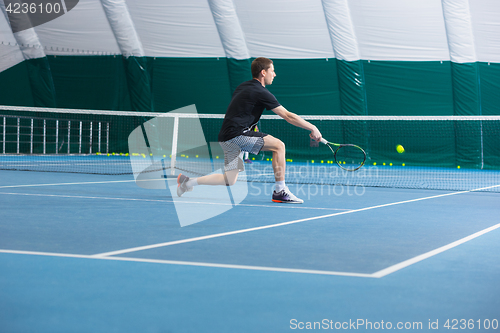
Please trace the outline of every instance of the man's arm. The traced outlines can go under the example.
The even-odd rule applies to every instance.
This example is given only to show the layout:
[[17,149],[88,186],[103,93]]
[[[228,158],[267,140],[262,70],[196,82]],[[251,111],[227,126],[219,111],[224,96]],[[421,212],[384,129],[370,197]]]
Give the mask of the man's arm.
[[314,140],[318,141],[323,137],[319,131],[316,126],[303,119],[299,116],[287,110],[282,106],[280,106],[271,110],[276,114],[281,117],[289,123],[295,126],[311,131],[310,136]]

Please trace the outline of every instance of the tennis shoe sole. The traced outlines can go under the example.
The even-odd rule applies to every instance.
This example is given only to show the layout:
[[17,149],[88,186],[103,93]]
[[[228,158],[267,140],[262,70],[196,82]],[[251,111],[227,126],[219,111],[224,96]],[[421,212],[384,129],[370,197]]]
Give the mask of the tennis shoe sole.
[[177,178],[178,187],[177,188],[177,194],[180,198],[185,192],[192,191],[193,187],[188,187],[186,184],[189,179],[190,178],[182,174],[179,174]]
[[303,200],[298,198],[294,195],[288,191],[283,190],[279,192],[273,191],[272,201],[278,203],[279,203],[300,204],[304,202]]

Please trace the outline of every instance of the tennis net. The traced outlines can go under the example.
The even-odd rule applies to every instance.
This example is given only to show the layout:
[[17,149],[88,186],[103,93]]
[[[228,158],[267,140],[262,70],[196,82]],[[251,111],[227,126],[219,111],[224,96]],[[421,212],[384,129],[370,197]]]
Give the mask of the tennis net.
[[[500,116],[403,117],[391,116],[303,116],[317,126],[327,140],[339,143],[351,143],[363,147],[367,155],[366,166],[355,172],[344,171],[337,166],[329,149],[323,145],[310,140],[307,131],[294,127],[275,115],[264,115],[258,125],[258,129],[281,139],[287,147],[287,183],[365,186],[459,190],[480,190],[500,192]],[[169,176],[174,176],[181,172],[193,176],[205,175],[223,167],[223,153],[216,141],[224,114],[198,114],[190,109],[165,113],[127,112],[0,106],[0,169],[118,175],[160,171]],[[240,179],[261,182],[274,182],[271,153],[262,152],[258,155],[250,155]],[[404,152],[397,152],[397,145],[404,146]]]

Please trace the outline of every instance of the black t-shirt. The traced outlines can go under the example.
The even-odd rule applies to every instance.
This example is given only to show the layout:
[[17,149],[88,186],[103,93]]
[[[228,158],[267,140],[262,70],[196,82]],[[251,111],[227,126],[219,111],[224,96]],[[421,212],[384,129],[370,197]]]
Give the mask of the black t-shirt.
[[226,141],[242,134],[252,128],[259,120],[265,108],[271,110],[281,105],[272,93],[271,93],[258,81],[252,78],[252,80],[244,82],[237,87],[233,94],[232,99],[228,107],[218,138],[219,141]]

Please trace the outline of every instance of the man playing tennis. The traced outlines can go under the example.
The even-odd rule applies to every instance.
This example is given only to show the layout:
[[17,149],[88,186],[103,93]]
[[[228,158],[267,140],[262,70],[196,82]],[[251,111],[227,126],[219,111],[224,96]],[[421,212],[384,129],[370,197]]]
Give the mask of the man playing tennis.
[[293,195],[285,184],[285,177],[286,163],[284,142],[270,135],[260,132],[252,131],[265,109],[271,110],[292,125],[311,131],[309,135],[314,140],[318,141],[323,137],[317,128],[297,115],[288,111],[280,104],[272,93],[265,87],[272,84],[273,80],[276,76],[272,60],[260,56],[251,63],[252,80],[244,82],[238,86],[234,92],[226,113],[218,138],[220,144],[224,150],[225,158],[225,174],[213,174],[191,179],[184,175],[180,174],[177,179],[178,184],[177,193],[180,198],[186,191],[191,191],[195,185],[223,185],[230,186],[235,184],[239,172],[244,170],[243,155],[245,151],[257,155],[261,150],[273,152],[272,164],[276,183],[272,198],[272,202],[287,203],[303,203],[303,200]]

